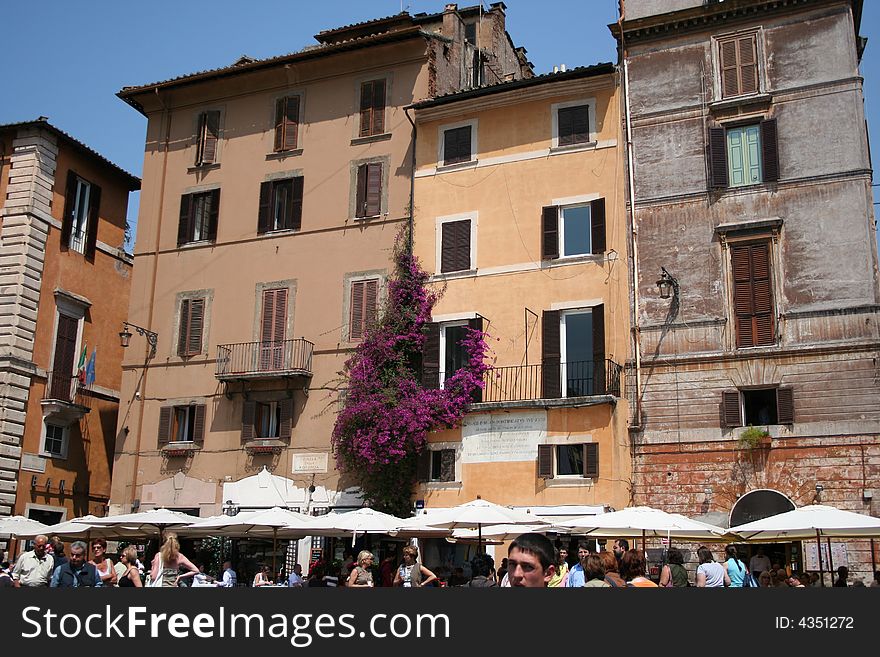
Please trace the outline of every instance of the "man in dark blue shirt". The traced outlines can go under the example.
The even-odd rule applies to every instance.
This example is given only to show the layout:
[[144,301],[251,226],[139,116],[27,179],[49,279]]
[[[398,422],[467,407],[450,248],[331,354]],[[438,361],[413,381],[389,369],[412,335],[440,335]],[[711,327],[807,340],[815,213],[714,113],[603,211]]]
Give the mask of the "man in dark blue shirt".
[[84,542],[78,541],[71,544],[69,560],[64,564],[56,568],[51,580],[50,587],[56,588],[102,587],[102,581],[94,565],[86,562],[85,558],[87,546]]

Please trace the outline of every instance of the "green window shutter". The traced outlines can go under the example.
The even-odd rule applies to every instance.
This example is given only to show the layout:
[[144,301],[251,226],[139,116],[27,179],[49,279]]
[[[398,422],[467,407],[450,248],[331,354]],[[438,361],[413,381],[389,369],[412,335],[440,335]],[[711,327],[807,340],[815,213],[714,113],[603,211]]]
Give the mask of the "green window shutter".
[[743,128],[735,128],[727,131],[727,145],[729,180],[730,186],[741,186],[747,184],[746,173],[746,146],[744,142],[745,137]]
[[747,147],[746,156],[747,154],[746,162],[747,184],[756,184],[762,182],[761,151],[760,128],[757,126],[750,126],[744,129]]

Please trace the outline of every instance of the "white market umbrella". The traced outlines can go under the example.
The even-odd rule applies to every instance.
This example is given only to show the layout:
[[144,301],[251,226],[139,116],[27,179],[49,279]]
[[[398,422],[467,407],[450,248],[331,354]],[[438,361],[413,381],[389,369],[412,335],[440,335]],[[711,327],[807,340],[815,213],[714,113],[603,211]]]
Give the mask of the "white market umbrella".
[[10,517],[0,518],[0,536],[14,537],[46,534],[48,526],[34,520],[19,515]]
[[720,527],[688,518],[679,514],[670,513],[649,507],[629,507],[618,511],[581,517],[557,522],[558,526],[567,528],[574,533],[599,538],[642,538],[643,544],[645,539],[649,537],[720,542],[724,540],[729,531]]
[[366,507],[352,511],[337,513],[331,513],[315,517],[311,524],[310,530],[311,535],[322,536],[343,536],[352,535],[352,545],[355,542],[358,534],[387,534],[396,535],[400,526],[404,522],[401,518]]
[[[42,533],[51,536],[56,536],[68,540],[78,540],[83,539],[88,543],[91,538],[124,536],[127,528],[101,525],[95,524],[94,521],[102,519],[93,515],[87,515],[45,527],[42,531],[34,531],[21,535],[30,538]],[[130,530],[133,536],[139,535],[137,530]]]
[[457,529],[452,532],[452,539],[470,540],[475,539],[481,540],[488,539],[501,542],[514,540],[523,533],[545,533],[548,531],[556,531],[560,528],[551,527],[547,525],[521,525],[503,524],[484,526],[479,529]]
[[198,517],[178,511],[162,508],[157,508],[139,512],[92,519],[91,524],[100,527],[114,528],[122,536],[135,534],[158,533],[161,540],[165,530],[169,528],[175,528],[189,525],[198,520]]
[[821,581],[824,587],[824,577],[822,571],[821,538],[880,538],[880,518],[843,510],[824,505],[809,505],[731,528],[730,532],[750,541],[806,540],[817,539]]

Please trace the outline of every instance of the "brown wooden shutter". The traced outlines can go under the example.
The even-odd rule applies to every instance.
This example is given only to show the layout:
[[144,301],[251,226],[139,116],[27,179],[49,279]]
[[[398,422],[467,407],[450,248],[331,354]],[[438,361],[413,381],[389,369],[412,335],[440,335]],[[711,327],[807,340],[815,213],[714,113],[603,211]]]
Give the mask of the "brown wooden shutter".
[[172,418],[174,410],[174,407],[162,407],[160,410],[160,415],[158,433],[158,447],[162,447],[170,442],[172,425]]
[[286,327],[288,312],[288,288],[280,288],[275,290],[275,303],[273,323],[273,340],[277,343],[286,342]]
[[439,375],[440,369],[440,323],[429,323],[424,326],[423,331],[426,337],[425,343],[423,348],[422,365],[422,384],[424,388],[433,389],[439,389],[440,385]]
[[371,134],[373,109],[373,83],[372,81],[362,83],[361,88],[360,111],[360,136],[368,136]]
[[364,332],[376,324],[378,312],[378,292],[379,280],[370,280],[365,282],[364,297],[364,310],[363,314],[364,326]]
[[441,273],[460,271],[465,271],[471,268],[470,258],[471,254],[470,233],[471,224],[470,220],[462,220],[458,221],[442,223],[441,238]]
[[193,432],[192,441],[197,444],[204,444],[206,405],[204,404],[193,405],[190,410],[195,414],[193,426]]
[[351,283],[349,338],[351,340],[359,340],[363,338],[364,313],[365,290],[366,281],[356,281]]
[[177,241],[177,245],[180,246],[190,241],[193,234],[191,226],[192,216],[192,194],[185,194],[181,196],[181,202],[179,216],[179,221]]
[[542,398],[561,398],[561,374],[560,311],[548,311],[544,310],[542,320]]
[[600,304],[592,308],[591,314],[592,326],[593,356],[593,390],[592,394],[607,394],[606,383],[605,342],[605,334],[604,305]]
[[292,179],[292,194],[290,206],[290,218],[288,228],[295,230],[300,230],[302,222],[303,199],[304,191],[304,177],[299,176]]
[[584,477],[588,478],[597,479],[599,478],[599,443],[586,443],[584,446]]
[[757,44],[757,35],[751,35],[749,36],[737,39],[739,82],[739,93],[744,95],[758,92]]
[[276,101],[275,116],[275,122],[274,147],[274,151],[278,152],[284,149],[284,134],[286,114],[286,98],[281,98]]
[[769,247],[767,243],[734,246],[731,250],[731,259],[734,283],[734,306],[736,319],[737,347],[744,348],[755,346],[775,344],[772,291],[770,272]]
[[753,293],[754,297],[754,345],[772,345],[776,342],[775,338],[769,255],[769,243],[763,243],[750,246],[751,256]]
[[471,136],[472,126],[462,126],[462,127],[451,129],[444,131],[444,165],[449,165],[472,160],[471,145]]
[[559,223],[559,206],[548,206],[543,208],[542,213],[542,259],[555,259],[559,257],[558,223]]
[[270,181],[261,183],[260,189],[258,219],[258,234],[263,234],[271,230],[272,226],[273,183]]
[[445,449],[440,451],[441,465],[440,481],[447,482],[455,481],[455,450],[451,449]]
[[72,231],[73,219],[73,215],[76,203],[77,181],[77,175],[71,170],[68,171],[65,193],[65,202],[64,213],[62,218],[61,241],[61,247],[65,250],[69,248],[69,244]]
[[750,246],[734,246],[731,250],[731,262],[733,277],[733,290],[736,333],[736,343],[738,348],[752,347],[755,343],[753,323],[754,310],[753,299],[751,269]]
[[261,326],[261,341],[264,347],[271,343],[274,326],[274,315],[275,289],[270,290],[264,290],[263,294]]
[[217,233],[220,202],[220,189],[218,188],[208,192],[210,198],[206,199],[209,204],[208,215],[208,220],[207,239],[215,242]]
[[283,150],[292,150],[297,147],[298,135],[298,124],[299,118],[300,100],[298,96],[291,96],[286,98],[286,108],[284,118],[284,133]]
[[710,127],[708,136],[710,175],[710,188],[719,189],[727,188],[729,185],[728,162],[727,157],[727,141],[725,128],[720,127]]
[[553,479],[553,457],[554,445],[538,445],[538,461],[537,465],[538,473],[538,477],[542,479]]
[[372,115],[372,125],[371,134],[381,134],[385,131],[384,124],[386,86],[384,78],[373,82],[372,103],[373,110]]
[[742,422],[740,404],[740,393],[737,389],[733,391],[722,391],[722,421],[724,427],[737,427],[742,426]]
[[779,180],[779,163],[778,148],[777,123],[776,119],[768,119],[760,122],[761,136],[762,164],[762,173],[764,182],[775,182]]
[[279,439],[288,440],[292,434],[293,398],[285,398],[278,401],[280,421],[279,424]]
[[430,481],[431,467],[431,451],[426,448],[419,455],[418,453],[416,468],[416,477],[418,482],[426,482]]
[[573,115],[572,108],[563,108],[558,110],[558,146],[565,146],[573,144]]
[[94,184],[90,184],[90,206],[88,210],[88,218],[85,253],[86,258],[94,260],[96,252],[97,237],[99,224],[99,219],[101,195],[101,188]]
[[365,216],[376,216],[381,214],[382,184],[382,163],[371,163],[367,165],[367,177],[365,201]]
[[590,222],[591,224],[591,252],[594,254],[603,254],[606,250],[606,228],[605,205],[605,199],[601,198],[591,202]]
[[574,107],[563,108],[558,110],[558,146],[566,146],[587,143],[589,140],[589,113],[588,106],[576,106]]
[[740,90],[739,77],[739,69],[737,59],[737,44],[735,40],[729,40],[720,43],[719,50],[720,54],[722,85],[722,97],[729,97],[738,95]]
[[368,172],[368,165],[363,164],[358,166],[356,186],[356,199],[355,216],[361,218],[366,216],[366,196]]
[[204,313],[204,299],[191,299],[189,307],[189,321],[187,343],[187,355],[199,355],[202,351],[202,344]]
[[220,115],[219,111],[210,111],[202,114],[200,118],[200,137],[201,141],[200,154],[198,164],[209,164],[214,162],[216,158],[217,143],[219,134],[219,121]]
[[781,387],[777,389],[777,422],[780,424],[794,424],[794,412],[793,387]]
[[255,428],[256,402],[251,400],[247,400],[243,402],[241,433],[241,441],[246,442],[252,440],[256,433]]
[[59,313],[58,320],[53,365],[51,396],[52,398],[70,402],[74,364],[76,356],[77,338],[79,324],[78,320]]
[[179,356],[187,356],[190,315],[190,300],[184,298],[181,302],[179,318],[178,353]]
[[[470,329],[475,331],[484,332],[484,317],[478,316],[475,318],[468,320],[468,326]],[[478,387],[473,392],[471,399],[472,403],[478,403],[482,402],[483,389]]]

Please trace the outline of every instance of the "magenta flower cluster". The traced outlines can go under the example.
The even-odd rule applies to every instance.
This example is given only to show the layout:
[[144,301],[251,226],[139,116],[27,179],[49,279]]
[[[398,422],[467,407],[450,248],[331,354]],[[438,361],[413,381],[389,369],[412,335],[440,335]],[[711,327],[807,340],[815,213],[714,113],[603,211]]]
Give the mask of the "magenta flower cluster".
[[415,257],[401,246],[406,240],[401,238],[395,251],[395,272],[389,281],[387,299],[376,325],[368,329],[363,340],[344,368],[348,386],[333,430],[332,441],[340,471],[356,480],[366,501],[375,508],[393,513],[408,514],[418,455],[425,450],[428,432],[458,426],[477,390],[483,387],[483,377],[488,368],[486,333],[469,328],[462,342],[467,358],[465,366],[446,378],[443,389],[425,389],[420,382],[421,357],[426,338],[422,330],[429,322],[438,295],[427,288],[428,276]]

